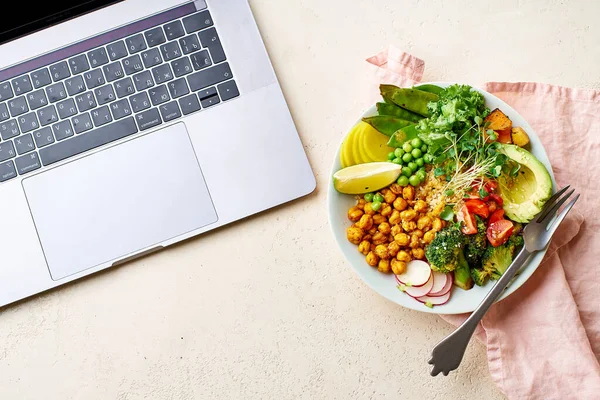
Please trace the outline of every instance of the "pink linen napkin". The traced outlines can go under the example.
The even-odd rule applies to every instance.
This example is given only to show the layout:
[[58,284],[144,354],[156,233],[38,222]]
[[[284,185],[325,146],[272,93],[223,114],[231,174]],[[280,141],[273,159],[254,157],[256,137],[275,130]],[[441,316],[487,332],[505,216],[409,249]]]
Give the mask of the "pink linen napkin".
[[[493,380],[502,392],[510,399],[600,399],[600,280],[600,186],[596,180],[600,175],[600,91],[575,89],[530,82],[511,83],[503,82],[488,82],[481,87],[514,107],[529,123],[539,136],[549,156],[558,186],[569,184],[583,195],[557,232],[541,265],[527,282],[512,295],[491,307],[476,332],[477,338],[487,345],[488,366]],[[374,81],[370,101],[379,101],[378,84],[384,82],[406,87],[421,82],[425,62],[392,46],[386,50],[366,60]],[[464,321],[467,315],[443,315],[444,320],[456,325]]]

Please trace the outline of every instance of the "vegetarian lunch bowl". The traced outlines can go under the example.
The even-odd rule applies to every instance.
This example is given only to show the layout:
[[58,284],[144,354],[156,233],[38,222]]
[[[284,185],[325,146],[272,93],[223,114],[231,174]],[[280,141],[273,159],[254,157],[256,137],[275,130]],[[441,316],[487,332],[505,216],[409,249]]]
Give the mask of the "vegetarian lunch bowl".
[[[522,229],[542,208],[553,192],[554,178],[546,153],[535,132],[516,111],[492,94],[466,85],[443,83],[427,83],[411,88],[401,88],[391,85],[380,85],[382,100],[365,112],[344,138],[333,165],[328,197],[330,224],[341,250],[359,276],[373,289],[388,299],[408,308],[432,313],[451,314],[473,311],[510,264],[523,243]],[[544,250],[533,256],[500,298],[504,298],[523,284],[536,269],[544,255]]]

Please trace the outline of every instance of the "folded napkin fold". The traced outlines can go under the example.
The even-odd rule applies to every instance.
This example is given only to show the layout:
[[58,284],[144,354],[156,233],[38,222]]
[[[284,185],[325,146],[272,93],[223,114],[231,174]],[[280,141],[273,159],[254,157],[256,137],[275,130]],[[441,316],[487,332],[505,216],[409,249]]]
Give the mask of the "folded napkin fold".
[[[559,188],[569,183],[583,195],[558,230],[542,263],[528,281],[515,293],[491,307],[476,332],[477,338],[486,344],[489,369],[496,386],[510,399],[600,399],[600,265],[600,186],[597,180],[600,175],[600,91],[567,88],[534,82],[487,82],[481,88],[502,99],[518,111],[536,131],[548,153]],[[400,86],[410,86],[421,82],[425,62],[392,46],[367,60],[373,81],[369,106],[380,98],[377,90],[379,83],[388,83]],[[444,320],[456,325],[462,323],[467,315],[443,315]]]

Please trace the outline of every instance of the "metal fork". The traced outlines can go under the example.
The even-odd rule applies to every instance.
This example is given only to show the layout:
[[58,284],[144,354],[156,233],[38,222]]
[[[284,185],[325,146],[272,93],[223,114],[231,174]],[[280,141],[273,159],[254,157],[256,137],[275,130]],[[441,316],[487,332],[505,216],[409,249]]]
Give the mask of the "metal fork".
[[468,344],[479,322],[490,307],[511,281],[515,274],[525,263],[530,255],[545,248],[549,243],[552,236],[565,217],[578,199],[580,195],[578,194],[567,204],[561,212],[557,214],[559,208],[574,194],[574,189],[567,192],[570,186],[566,186],[553,195],[548,201],[540,213],[525,227],[523,232],[524,246],[490,292],[486,296],[474,312],[451,334],[436,345],[432,352],[432,357],[428,363],[433,365],[430,375],[435,376],[441,372],[446,376],[451,371],[456,369],[461,362]]

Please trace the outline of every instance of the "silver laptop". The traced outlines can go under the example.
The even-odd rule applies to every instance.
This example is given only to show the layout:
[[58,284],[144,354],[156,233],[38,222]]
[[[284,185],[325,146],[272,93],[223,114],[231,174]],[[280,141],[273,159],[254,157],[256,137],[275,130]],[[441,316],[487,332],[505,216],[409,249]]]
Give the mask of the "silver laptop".
[[0,307],[7,304],[167,246],[310,193],[315,187],[315,180],[250,9],[246,0],[162,0],[88,1],[64,0],[56,2],[15,3],[0,27],[0,225]]

